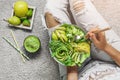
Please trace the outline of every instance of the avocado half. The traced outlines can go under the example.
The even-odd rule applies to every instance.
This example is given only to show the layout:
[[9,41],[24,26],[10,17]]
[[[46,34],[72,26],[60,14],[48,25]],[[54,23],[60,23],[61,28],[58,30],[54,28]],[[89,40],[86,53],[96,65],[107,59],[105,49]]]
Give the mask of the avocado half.
[[26,37],[24,41],[23,45],[26,51],[30,53],[34,53],[38,51],[40,49],[41,45],[40,39],[37,37],[33,35],[30,35]]

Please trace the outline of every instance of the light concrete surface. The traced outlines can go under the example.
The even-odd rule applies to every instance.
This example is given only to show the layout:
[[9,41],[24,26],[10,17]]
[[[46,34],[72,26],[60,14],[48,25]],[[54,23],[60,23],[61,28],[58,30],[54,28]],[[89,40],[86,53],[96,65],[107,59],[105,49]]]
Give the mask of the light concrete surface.
[[[15,1],[18,1],[16,0],[0,0],[0,80],[59,80],[59,73],[57,64],[50,56],[48,49],[48,43],[49,39],[48,38],[48,34],[46,30],[44,30],[44,28],[41,23],[41,15],[43,12],[45,1],[46,0],[25,0],[27,1],[29,5],[34,6],[37,8],[36,12],[33,26],[33,30],[31,31],[23,30],[15,28],[8,27],[7,23],[2,20],[5,18],[7,18],[11,16],[12,10],[12,6]],[[6,36],[9,40],[13,42],[12,36],[10,34],[10,30],[14,30],[13,31],[15,34],[17,40],[19,44],[21,49],[24,51],[23,48],[23,44],[24,38],[28,36],[29,35],[35,35],[39,37],[41,41],[41,49],[38,54],[34,55],[28,55],[31,56],[31,60],[24,63],[22,61],[21,57],[17,51],[7,43],[6,42],[6,41],[1,38],[4,36]]]
[[[44,30],[44,28],[41,23],[41,19],[40,15],[43,14],[43,10],[45,2],[45,0],[26,0],[31,6],[35,6],[37,9],[33,26],[33,30],[31,31],[23,30],[15,28],[8,27],[6,22],[3,21],[3,18],[7,18],[11,16],[13,2],[17,0],[0,0],[0,80],[59,80],[59,75],[58,66],[56,62],[51,58],[48,49],[48,43],[49,39],[48,38],[48,34],[46,30]],[[13,42],[13,40],[10,34],[10,30],[13,30],[14,32],[21,49],[24,51],[23,46],[23,42],[25,37],[29,35],[35,35],[39,37],[41,41],[42,45],[41,49],[37,55],[34,55],[32,56],[30,61],[25,61],[27,62],[23,63],[21,58],[17,51],[13,48],[1,38],[4,36],[5,36]],[[120,0],[94,0],[94,3],[98,10],[105,18],[113,29],[114,29],[116,33],[120,36],[120,31],[119,33],[120,27],[120,8]]]

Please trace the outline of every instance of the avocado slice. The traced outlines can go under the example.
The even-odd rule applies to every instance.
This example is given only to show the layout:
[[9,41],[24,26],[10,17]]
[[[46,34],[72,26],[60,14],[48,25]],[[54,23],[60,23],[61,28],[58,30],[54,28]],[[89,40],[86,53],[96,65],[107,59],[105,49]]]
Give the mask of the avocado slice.
[[30,53],[34,53],[38,51],[39,50],[41,46],[41,42],[40,42],[39,38],[33,35],[30,35],[26,37],[24,41],[23,45],[26,51]]

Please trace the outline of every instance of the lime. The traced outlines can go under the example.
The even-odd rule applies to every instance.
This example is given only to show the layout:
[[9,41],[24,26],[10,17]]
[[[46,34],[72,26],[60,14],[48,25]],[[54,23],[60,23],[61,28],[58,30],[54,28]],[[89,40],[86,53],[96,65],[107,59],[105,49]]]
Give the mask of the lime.
[[22,24],[25,26],[29,26],[28,27],[30,26],[30,21],[26,19],[25,19]]
[[33,14],[33,9],[29,9],[26,15],[28,18],[31,18]]
[[20,18],[21,22],[22,22],[28,18],[26,17],[22,17]]
[[34,53],[38,51],[40,49],[41,45],[39,38],[33,35],[29,35],[31,36],[26,37],[23,44],[26,51],[30,53]]

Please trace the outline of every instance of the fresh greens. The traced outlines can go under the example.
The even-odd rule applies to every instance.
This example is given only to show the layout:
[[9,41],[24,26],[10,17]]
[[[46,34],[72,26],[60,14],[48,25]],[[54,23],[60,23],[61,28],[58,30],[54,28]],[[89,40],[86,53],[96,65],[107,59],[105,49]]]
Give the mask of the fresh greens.
[[74,39],[75,36],[77,35],[81,36],[85,36],[85,35],[84,31],[79,28],[76,26],[68,24],[64,24],[62,25],[53,32],[51,38],[52,36],[49,46],[51,50],[52,57],[53,57],[59,62],[67,66],[74,66],[76,65],[81,66],[82,63],[89,57],[90,57],[90,45],[88,40],[82,39],[81,39],[76,42]]

